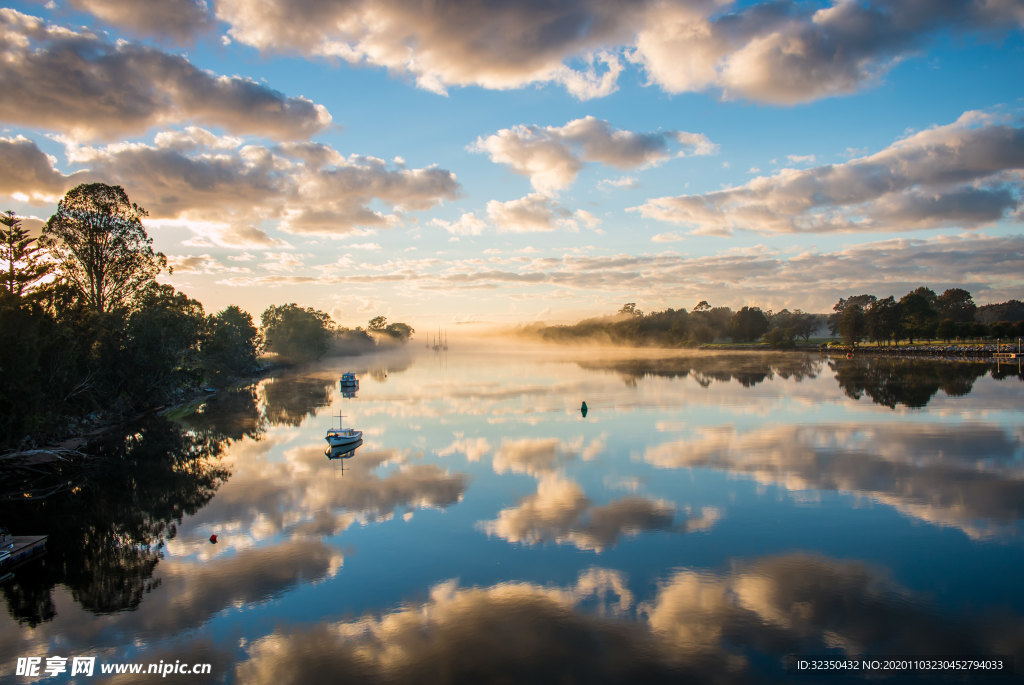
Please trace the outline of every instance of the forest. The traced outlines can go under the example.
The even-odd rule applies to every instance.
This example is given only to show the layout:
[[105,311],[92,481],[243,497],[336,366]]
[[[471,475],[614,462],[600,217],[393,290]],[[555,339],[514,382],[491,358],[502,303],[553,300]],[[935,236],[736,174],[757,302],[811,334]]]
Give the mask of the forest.
[[894,296],[883,298],[867,294],[842,298],[834,305],[832,314],[818,314],[786,309],[776,312],[755,306],[744,306],[736,312],[725,306],[713,307],[706,301],[699,302],[692,310],[674,309],[644,313],[633,303],[627,303],[613,315],[584,320],[572,325],[531,325],[520,330],[525,334],[553,342],[595,341],[614,344],[671,347],[691,347],[726,341],[737,343],[763,343],[775,349],[791,348],[810,343],[812,337],[839,337],[844,344],[855,346],[865,341],[888,345],[926,340],[956,341],[998,339],[1006,340],[1024,336],[1024,303],[1014,300],[977,307],[970,292],[960,288],[947,289],[940,295],[923,285],[896,300]]

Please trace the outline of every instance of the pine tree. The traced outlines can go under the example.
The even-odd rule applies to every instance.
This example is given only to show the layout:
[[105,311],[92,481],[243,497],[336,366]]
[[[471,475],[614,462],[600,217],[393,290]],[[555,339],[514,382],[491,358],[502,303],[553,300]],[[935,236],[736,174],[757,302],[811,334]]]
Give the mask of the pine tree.
[[0,217],[0,263],[3,267],[1,291],[19,298],[30,298],[37,292],[40,280],[52,272],[52,265],[42,258],[45,254],[36,237],[31,237],[13,211],[9,210]]

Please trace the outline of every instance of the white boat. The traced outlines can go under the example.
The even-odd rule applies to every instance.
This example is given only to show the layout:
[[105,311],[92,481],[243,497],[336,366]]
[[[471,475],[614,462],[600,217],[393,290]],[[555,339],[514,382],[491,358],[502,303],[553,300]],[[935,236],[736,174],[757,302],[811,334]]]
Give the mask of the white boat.
[[362,431],[343,427],[341,420],[343,416],[339,414],[339,428],[328,428],[325,439],[332,448],[345,446],[357,442],[362,439]]

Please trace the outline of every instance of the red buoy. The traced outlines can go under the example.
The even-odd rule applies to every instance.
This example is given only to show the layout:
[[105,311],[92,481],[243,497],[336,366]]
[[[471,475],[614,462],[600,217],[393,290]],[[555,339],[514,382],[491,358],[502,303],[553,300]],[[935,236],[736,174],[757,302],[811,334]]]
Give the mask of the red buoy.
[[209,540],[212,544],[216,544],[217,542],[217,536],[216,534],[212,534],[209,539]]

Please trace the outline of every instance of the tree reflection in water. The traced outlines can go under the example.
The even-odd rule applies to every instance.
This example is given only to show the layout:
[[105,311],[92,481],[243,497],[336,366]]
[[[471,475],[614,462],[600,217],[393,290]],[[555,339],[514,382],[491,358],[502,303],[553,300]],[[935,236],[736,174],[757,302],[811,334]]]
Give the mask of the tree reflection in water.
[[629,385],[634,385],[636,381],[645,377],[683,378],[690,377],[703,387],[709,387],[714,381],[725,382],[736,380],[746,387],[751,387],[775,377],[797,381],[818,376],[824,364],[820,357],[804,354],[776,353],[758,354],[744,353],[740,354],[711,354],[660,358],[586,362],[580,362],[579,366],[586,369],[610,370],[622,374]]
[[893,408],[899,405],[915,408],[925,407],[940,389],[950,396],[964,396],[970,393],[976,380],[992,371],[995,379],[996,364],[933,360],[878,358],[832,359],[829,366],[835,371],[838,384],[851,399],[859,399],[866,394],[874,403]]
[[305,376],[290,376],[284,379],[270,378],[259,385],[263,408],[263,418],[271,426],[299,426],[306,417],[314,415],[317,409],[329,405],[331,401],[331,391],[335,380]]
[[17,621],[33,626],[56,615],[51,593],[55,585],[64,584],[82,607],[97,614],[136,609],[144,595],[158,583],[151,580],[166,541],[173,538],[183,517],[201,509],[231,474],[218,459],[226,440],[238,434],[223,435],[211,424],[193,431],[159,417],[151,417],[137,424],[131,434],[94,445],[79,474],[80,480],[66,492],[38,501],[0,503],[0,518],[14,531],[49,535],[46,558],[19,572],[3,588],[9,611]]
[[[846,395],[855,400],[867,395],[874,403],[893,408],[899,405],[915,408],[925,407],[940,389],[953,398],[971,393],[975,380],[989,373],[993,379],[1000,380],[1015,376],[1024,380],[1020,365],[940,360],[860,357],[852,359],[829,359],[827,363]],[[581,368],[613,371],[623,375],[628,386],[645,377],[691,378],[704,388],[715,382],[738,381],[743,387],[752,387],[774,378],[799,381],[818,377],[825,365],[825,360],[817,355],[795,353],[737,354],[724,354],[587,362],[579,362]]]

